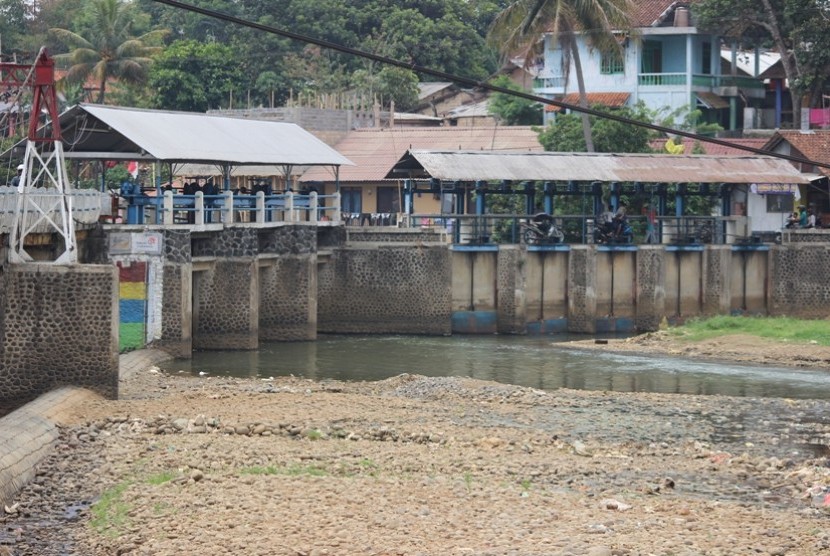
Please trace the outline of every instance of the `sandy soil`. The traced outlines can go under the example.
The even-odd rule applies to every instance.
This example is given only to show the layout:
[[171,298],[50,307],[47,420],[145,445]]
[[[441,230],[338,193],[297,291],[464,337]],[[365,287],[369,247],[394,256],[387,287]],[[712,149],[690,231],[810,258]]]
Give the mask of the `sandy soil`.
[[[466,379],[404,375],[376,383],[315,382],[294,378],[266,380],[171,376],[152,368],[122,380],[122,400],[96,402],[73,413],[55,454],[1,520],[0,555],[214,555],[714,555],[751,554],[804,555],[830,554],[830,401],[574,391],[544,391]],[[776,351],[786,351],[788,362],[827,362],[826,349],[776,347],[734,338],[721,345],[676,346],[658,334],[606,345],[575,343],[576,348],[673,352],[781,364]]]
[[632,352],[734,361],[784,367],[800,367],[824,369],[830,370],[830,348],[815,344],[777,342],[749,335],[735,334],[694,342],[685,341],[664,331],[659,331],[624,339],[610,339],[599,344],[596,340],[573,341],[561,346],[568,348],[607,350],[621,352]]

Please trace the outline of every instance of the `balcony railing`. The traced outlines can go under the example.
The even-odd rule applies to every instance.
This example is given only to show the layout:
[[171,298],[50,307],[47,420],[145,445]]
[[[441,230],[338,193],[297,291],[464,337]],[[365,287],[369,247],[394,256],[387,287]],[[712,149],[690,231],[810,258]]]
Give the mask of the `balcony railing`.
[[550,77],[541,77],[534,79],[534,88],[537,89],[557,88],[560,89],[565,87],[567,83],[566,77],[562,76],[552,76]]
[[640,86],[682,86],[687,84],[687,73],[642,73],[638,75],[638,82]]
[[746,76],[716,75],[710,75],[694,74],[692,80],[693,87],[700,87],[709,89],[713,89],[723,87],[736,87],[744,89],[764,89],[764,83],[759,79]]
[[210,224],[231,225],[242,223],[265,226],[283,223],[310,222],[340,222],[340,194],[320,195],[314,192],[307,195],[288,192],[280,194],[266,195],[261,191],[254,195],[237,194],[229,190],[212,195],[206,195],[201,192],[191,195],[182,195],[166,190],[162,196],[133,195],[123,199],[117,213],[110,219],[114,222],[121,222],[129,224],[162,224],[166,226],[182,225],[200,227]]
[[[452,243],[483,245],[524,243],[522,223],[529,221],[532,217],[528,215],[508,214],[470,215],[443,214],[401,215],[398,226],[405,228],[420,228],[445,232]],[[630,216],[629,222],[633,232],[632,244],[642,244],[651,238],[653,242],[674,245],[687,245],[735,243],[747,235],[742,232],[743,221],[738,217],[688,216],[661,216],[656,218],[653,236],[649,238],[647,221],[645,216]],[[595,242],[595,237],[597,217],[588,215],[559,215],[554,218],[554,222],[564,236],[563,244],[590,244]]]

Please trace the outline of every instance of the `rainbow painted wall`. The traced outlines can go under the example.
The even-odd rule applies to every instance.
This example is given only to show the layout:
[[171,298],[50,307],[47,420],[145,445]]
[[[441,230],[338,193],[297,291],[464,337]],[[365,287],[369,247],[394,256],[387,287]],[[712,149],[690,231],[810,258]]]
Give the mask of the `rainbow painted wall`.
[[119,347],[121,352],[142,348],[145,346],[146,330],[147,298],[147,276],[148,266],[146,262],[118,262],[119,274],[119,308],[120,314],[119,337]]

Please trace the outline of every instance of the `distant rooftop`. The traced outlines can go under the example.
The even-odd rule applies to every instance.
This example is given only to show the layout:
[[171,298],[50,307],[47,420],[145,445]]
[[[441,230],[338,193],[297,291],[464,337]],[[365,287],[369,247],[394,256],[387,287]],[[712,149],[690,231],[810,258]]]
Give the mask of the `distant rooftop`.
[[[479,127],[448,127],[359,129],[353,131],[335,146],[336,150],[356,165],[340,167],[340,182],[367,182],[384,180],[386,175],[392,167],[409,149],[448,150],[516,152],[541,152],[544,148],[539,144],[537,133],[529,126],[485,126]],[[320,168],[312,168],[302,176],[301,181],[333,181],[333,172]]]

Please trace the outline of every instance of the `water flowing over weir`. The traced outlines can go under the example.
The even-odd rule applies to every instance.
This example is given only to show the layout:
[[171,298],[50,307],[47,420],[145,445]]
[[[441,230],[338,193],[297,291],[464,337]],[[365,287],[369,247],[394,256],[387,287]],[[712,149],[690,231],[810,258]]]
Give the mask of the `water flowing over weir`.
[[258,351],[194,352],[192,360],[178,360],[162,365],[167,371],[201,373],[205,376],[234,376],[266,379],[270,377],[292,375],[318,380],[381,380],[404,373],[432,376],[468,377],[542,389],[567,388],[604,391],[676,393],[752,397],[776,397],[810,399],[830,399],[830,372],[741,365],[735,363],[705,362],[678,358],[624,355],[613,353],[559,349],[551,338],[510,336],[333,336],[320,336],[316,342],[276,343],[264,344]]

